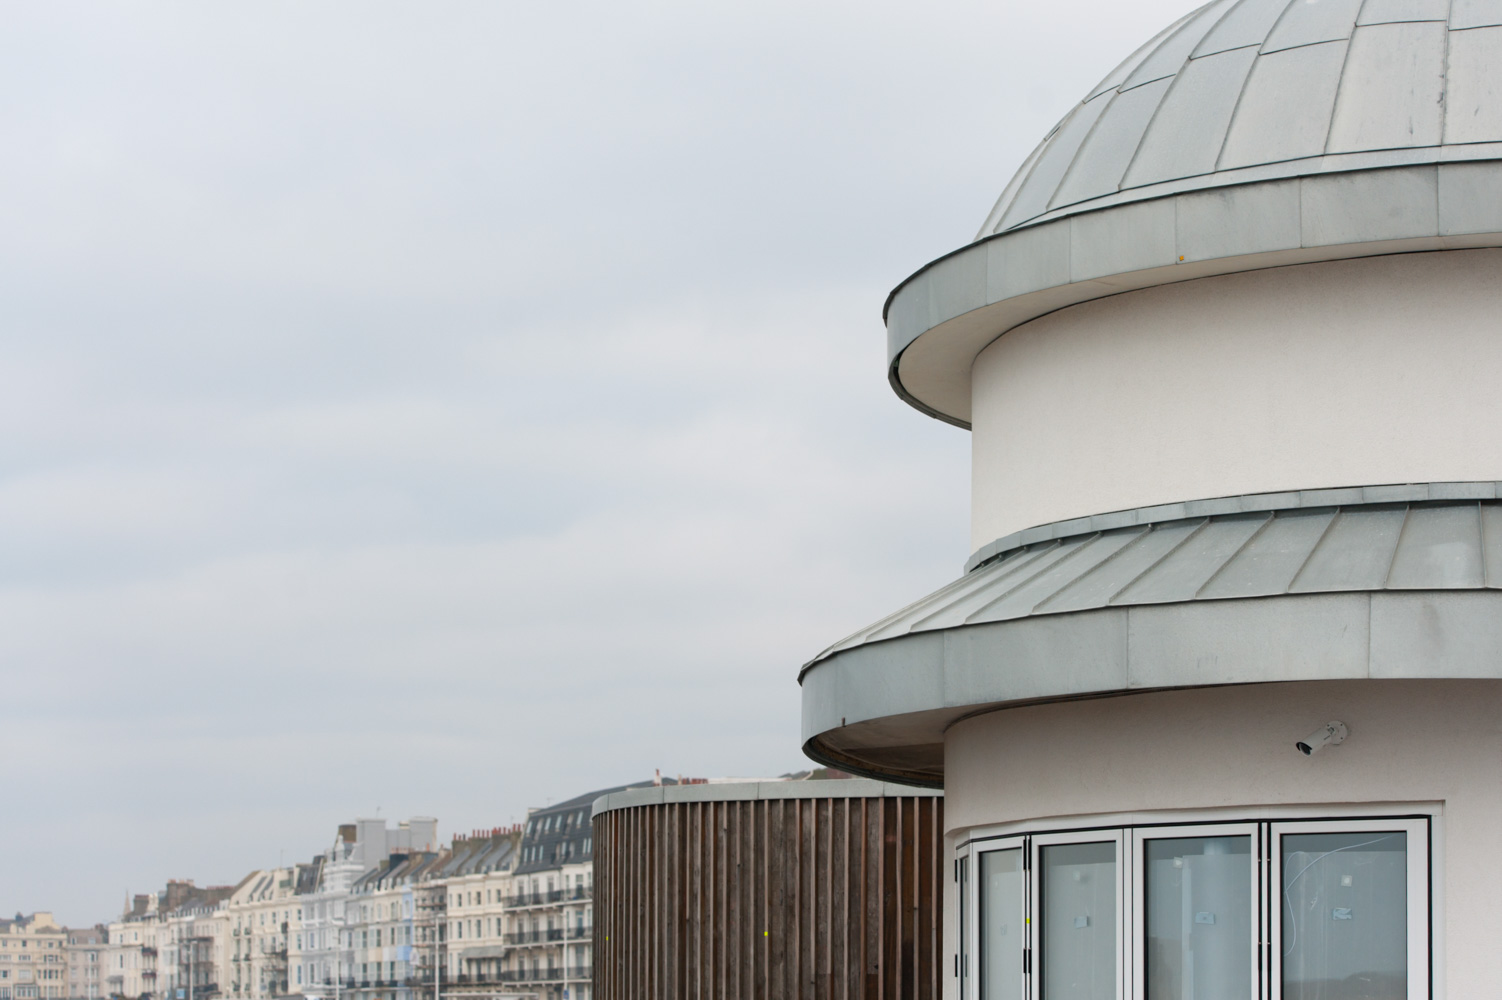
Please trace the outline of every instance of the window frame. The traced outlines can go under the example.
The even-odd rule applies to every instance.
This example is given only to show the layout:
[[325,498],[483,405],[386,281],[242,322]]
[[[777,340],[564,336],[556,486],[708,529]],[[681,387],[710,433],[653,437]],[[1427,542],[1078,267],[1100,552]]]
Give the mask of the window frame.
[[1027,906],[1031,973],[1028,977],[1028,996],[1033,1000],[1043,1000],[1043,929],[1042,854],[1045,847],[1081,844],[1113,843],[1115,856],[1116,902],[1115,962],[1116,978],[1115,1000],[1125,1000],[1130,957],[1127,953],[1129,914],[1126,905],[1128,889],[1125,852],[1129,841],[1130,828],[1116,827],[1072,830],[1065,832],[1035,834],[1028,837],[1029,867]]
[[1283,899],[1282,842],[1283,836],[1311,833],[1371,833],[1402,832],[1407,835],[1405,859],[1407,902],[1407,936],[1408,1000],[1428,1000],[1433,991],[1434,970],[1432,960],[1435,919],[1431,872],[1433,861],[1431,831],[1432,817],[1409,817],[1345,819],[1335,818],[1271,822],[1267,855],[1268,881],[1272,890],[1268,931],[1270,959],[1268,965],[1268,994],[1281,996]]
[[[961,895],[961,904],[965,909],[962,918],[963,932],[967,938],[958,957],[962,993],[973,982],[972,994],[978,998],[981,967],[980,934],[980,884],[978,878],[982,854],[1016,849],[1023,864],[1024,915],[1031,915],[1031,860],[1030,847],[1026,835],[989,839],[965,845],[960,860],[960,876],[976,888]],[[1031,922],[1029,918],[1024,945],[1023,978],[1018,996],[1031,997],[1031,957],[1032,953]],[[973,956],[973,969],[970,961]]]
[[1266,885],[1264,858],[1264,822],[1247,821],[1239,823],[1197,823],[1175,826],[1140,826],[1127,829],[1131,839],[1132,864],[1130,917],[1132,946],[1129,961],[1132,971],[1132,998],[1147,997],[1146,968],[1147,928],[1146,851],[1147,841],[1191,838],[1248,836],[1251,842],[1249,865],[1252,891],[1250,908],[1252,987],[1251,997],[1261,998],[1267,996],[1263,973],[1266,936],[1264,929],[1264,904]]
[[1287,808],[1217,809],[1200,815],[1138,813],[1103,816],[1089,825],[1050,829],[1039,821],[976,830],[955,845],[953,878],[957,887],[956,916],[960,919],[953,970],[960,1000],[979,1000],[981,963],[979,856],[990,851],[1020,848],[1025,868],[1024,903],[1027,932],[1023,996],[1029,1000],[1042,1000],[1042,847],[1057,845],[1113,842],[1116,846],[1117,898],[1117,980],[1115,1000],[1143,1000],[1146,995],[1146,842],[1150,840],[1222,836],[1251,836],[1253,982],[1251,996],[1257,1000],[1277,1000],[1281,995],[1281,935],[1282,931],[1281,838],[1290,834],[1352,832],[1404,832],[1407,836],[1408,1000],[1430,1000],[1435,996],[1436,960],[1443,943],[1435,938],[1443,899],[1433,873],[1442,849],[1437,833],[1443,819],[1438,805],[1417,810],[1400,803],[1389,807],[1354,805],[1336,815],[1330,810]]

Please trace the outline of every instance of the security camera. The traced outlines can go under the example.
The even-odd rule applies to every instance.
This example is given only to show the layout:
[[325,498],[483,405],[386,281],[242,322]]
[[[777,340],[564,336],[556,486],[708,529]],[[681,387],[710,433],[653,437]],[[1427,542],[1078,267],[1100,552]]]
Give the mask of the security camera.
[[1331,721],[1318,729],[1304,739],[1296,743],[1296,749],[1306,756],[1310,756],[1327,745],[1331,746],[1343,743],[1348,735],[1348,729],[1344,723],[1337,721]]

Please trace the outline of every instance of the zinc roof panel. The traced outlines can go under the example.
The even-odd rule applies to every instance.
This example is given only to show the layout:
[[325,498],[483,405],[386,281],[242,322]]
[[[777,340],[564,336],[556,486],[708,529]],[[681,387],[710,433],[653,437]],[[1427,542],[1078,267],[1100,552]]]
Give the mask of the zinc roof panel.
[[1002,220],[1002,228],[1008,228],[1026,221],[1045,212],[1059,184],[1096,121],[1117,95],[1109,93],[1094,98],[1075,108],[1062,124],[1038,159],[1028,177],[1020,186]]
[[1331,41],[1349,39],[1363,0],[1303,0],[1289,5],[1269,35],[1262,51],[1268,53],[1295,47]]
[[1111,605],[1163,603],[1193,600],[1200,589],[1270,521],[1270,514],[1258,514],[1212,519],[1110,601]]
[[1320,510],[1297,510],[1275,515],[1269,524],[1226,564],[1196,595],[1203,599],[1261,596],[1285,593],[1335,517],[1334,509]]
[[1253,48],[1245,47],[1193,60],[1183,69],[1165,96],[1123,181],[1123,187],[1132,187],[1214,171],[1238,99],[1257,54]]
[[1223,170],[1322,155],[1325,149],[1330,121],[1348,43],[1339,41],[1300,47],[1257,57],[1229,130],[1218,168]]
[[950,627],[967,622],[973,613],[1048,569],[1068,559],[1090,542],[1091,535],[1053,542],[1040,544],[1037,557],[1015,572],[1000,576],[992,576],[985,587],[972,590],[960,598],[951,600],[913,623],[913,631]]
[[1233,4],[1235,0],[1218,0],[1199,9],[1178,29],[1158,44],[1123,82],[1120,89],[1127,90],[1150,81],[1173,75],[1180,71],[1196,47]]
[[1376,507],[1361,509],[1341,509],[1288,590],[1293,593],[1380,589],[1384,586],[1406,514],[1406,507]]
[[1089,537],[1088,543],[1077,549],[1068,557],[1057,562],[1043,571],[1019,583],[1007,592],[968,616],[966,623],[992,622],[1031,615],[1035,607],[1102,563],[1114,556],[1148,530],[1143,526]]
[[1449,38],[1447,103],[1445,114],[1444,140],[1448,143],[1476,143],[1502,140],[1502,52],[1502,26],[1450,32]]
[[1502,588],[1502,506],[1483,504],[1480,510],[1485,585],[1494,588]]
[[1054,613],[1106,606],[1113,597],[1149,570],[1204,524],[1203,520],[1175,522],[1160,526],[1136,536],[1114,556],[1080,577],[1051,597],[1039,603],[1036,609],[1038,613]]
[[1195,57],[1203,57],[1214,53],[1247,46],[1261,46],[1286,8],[1298,0],[1243,0],[1220,20],[1218,24],[1205,37],[1194,53]]
[[1008,567],[1032,557],[1027,550],[1021,549],[1009,553],[990,565],[967,574],[934,592],[910,604],[857,632],[831,647],[830,651],[871,641],[876,638],[907,631],[907,625],[891,630],[892,626],[905,622],[909,623],[927,612],[941,602],[985,584],[997,573],[1006,571]]
[[1502,25],[1502,0],[1453,0],[1450,21],[1450,26],[1454,29],[1465,29],[1485,26]]
[[1481,525],[1479,504],[1434,507],[1414,506],[1409,512],[1394,557],[1387,583],[1388,589],[1446,589],[1464,587],[1480,588],[1485,585],[1481,540]]
[[1050,203],[1050,207],[1077,202],[1116,191],[1140,143],[1148,124],[1168,88],[1170,79],[1161,79],[1118,94],[1088,136]]
[[1056,548],[1058,543],[1045,543],[1026,549],[1020,550],[995,563],[968,574],[954,583],[889,617],[846,644],[853,645],[888,638],[910,632],[917,623],[967,599],[977,592],[994,593],[994,588],[1001,585],[1018,571],[1030,565]]
[[1441,141],[1447,28],[1440,21],[1377,24],[1357,29],[1352,39],[1332,123],[1327,151],[1335,153],[1374,149],[1437,145]]
[[977,235],[978,240],[996,231],[1025,179],[1057,133],[1057,129],[1048,135],[1028,157],[1005,188]]
[[1366,0],[1357,21],[1358,26],[1373,24],[1409,21],[1446,21],[1450,13],[1450,0]]
[[1173,22],[1136,50],[1100,82],[1090,93],[1085,100],[1089,101],[1109,91],[1117,89],[1156,48],[1175,33],[1178,29],[1195,16],[1196,11],[1191,11]]

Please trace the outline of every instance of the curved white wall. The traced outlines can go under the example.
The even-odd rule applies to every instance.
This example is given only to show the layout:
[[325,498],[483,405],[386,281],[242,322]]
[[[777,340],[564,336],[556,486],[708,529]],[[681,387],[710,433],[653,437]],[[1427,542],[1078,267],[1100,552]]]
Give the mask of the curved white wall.
[[[952,844],[973,827],[1029,820],[1147,811],[1297,805],[1326,806],[1333,814],[1344,804],[1439,803],[1442,818],[1435,830],[1433,888],[1442,905],[1435,950],[1447,989],[1435,997],[1488,996],[1502,980],[1502,952],[1497,948],[1495,929],[1502,926],[1502,868],[1495,863],[1502,836],[1502,681],[1363,681],[1289,683],[1187,690],[1019,708],[985,714],[955,724],[946,736],[946,820]],[[1307,758],[1294,751],[1294,741],[1332,718],[1347,722],[1352,732],[1346,744]]]
[[1285,267],[1191,281],[1123,294],[1063,309],[1010,331],[980,354],[972,372],[973,468],[972,549],[1027,527],[1093,514],[1193,499],[1288,490],[1397,483],[1502,480],[1502,250],[1467,250],[1400,255]]

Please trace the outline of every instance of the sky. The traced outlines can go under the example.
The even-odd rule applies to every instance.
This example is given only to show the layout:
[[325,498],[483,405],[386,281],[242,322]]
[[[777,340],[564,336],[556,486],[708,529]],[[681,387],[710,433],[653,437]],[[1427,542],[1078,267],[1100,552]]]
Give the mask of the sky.
[[1025,154],[1118,60],[1192,5],[1184,0],[896,3],[779,2],[63,3],[11,5],[0,41],[0,802],[9,862],[0,869],[0,913],[48,909],[75,926],[118,917],[125,893],[155,891],[169,878],[232,884],[253,869],[309,859],[355,816],[438,816],[442,836],[522,820],[527,809],[653,775],[764,776],[800,769],[798,668],[827,645],[958,576],[967,555],[969,435],[906,408],[886,385],[881,304],[891,287],[929,260],[969,242]]

